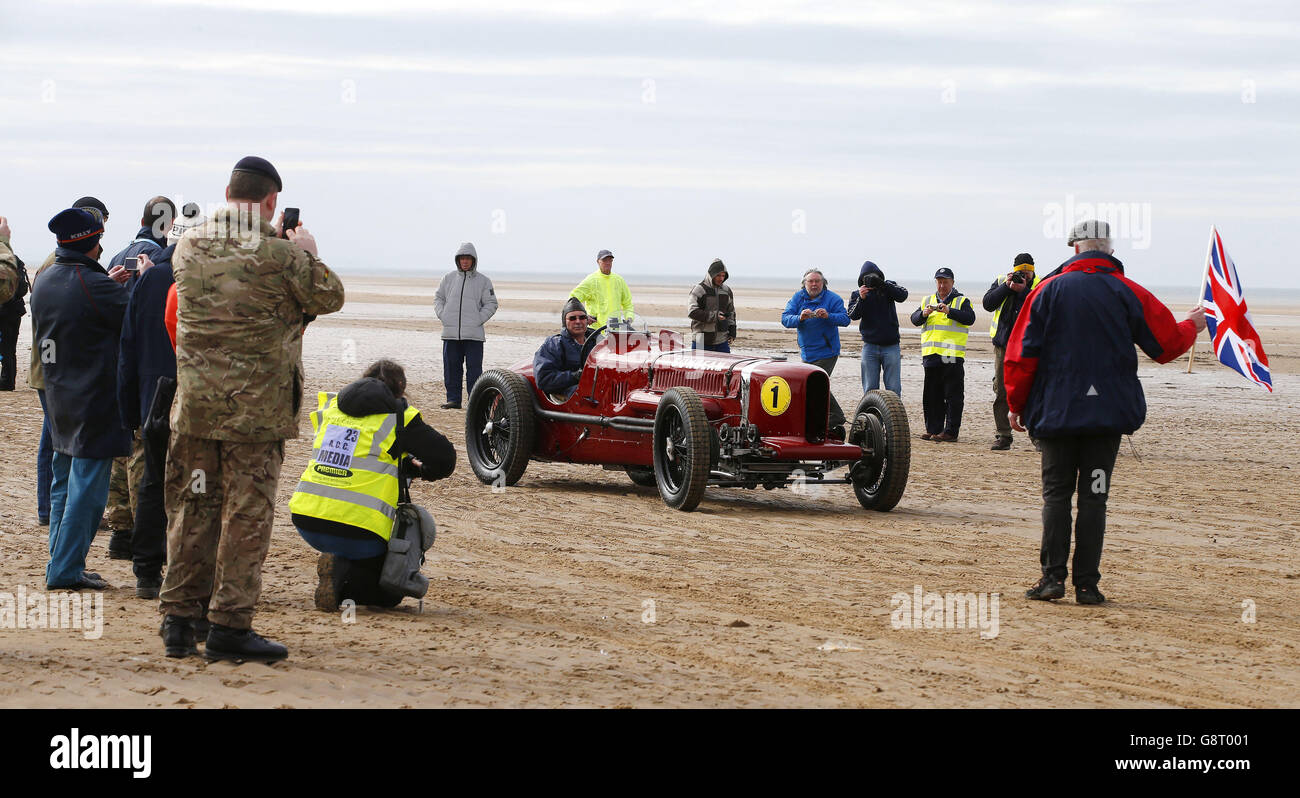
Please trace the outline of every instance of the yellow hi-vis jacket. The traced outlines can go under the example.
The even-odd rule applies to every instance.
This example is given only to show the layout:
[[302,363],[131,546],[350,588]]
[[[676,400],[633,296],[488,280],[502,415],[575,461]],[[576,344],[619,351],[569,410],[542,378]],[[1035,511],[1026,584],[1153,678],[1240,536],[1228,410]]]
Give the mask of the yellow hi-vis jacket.
[[[964,358],[970,325],[963,324],[951,319],[947,315],[936,311],[925,318],[921,337],[923,357],[934,354],[960,358]],[[963,295],[956,298],[956,309],[971,307],[969,298]],[[922,301],[922,306],[940,304],[936,294],[931,294]]]
[[[1007,303],[1014,299],[1014,295],[1002,302],[994,312],[989,332],[991,340],[996,337],[1000,317],[1002,310],[1006,307]],[[1042,278],[1036,274],[1028,289],[1030,291],[1037,287]],[[1007,276],[1003,274],[997,277],[996,282],[998,285],[1006,282]],[[1027,291],[1024,296],[1028,295]]]
[[[372,532],[387,542],[391,537],[399,500],[399,462],[388,453],[396,440],[398,417],[396,413],[382,413],[358,417],[349,416],[337,408],[335,393],[320,392],[318,396],[318,410],[311,414],[314,436],[312,457],[290,501],[291,513],[342,523]],[[409,424],[420,411],[408,405],[403,416],[403,424]]]
[[583,303],[589,315],[597,320],[591,324],[593,328],[607,323],[611,316],[622,316],[630,320],[634,316],[632,298],[626,282],[622,276],[614,273],[605,276],[598,268],[574,288],[571,294]]

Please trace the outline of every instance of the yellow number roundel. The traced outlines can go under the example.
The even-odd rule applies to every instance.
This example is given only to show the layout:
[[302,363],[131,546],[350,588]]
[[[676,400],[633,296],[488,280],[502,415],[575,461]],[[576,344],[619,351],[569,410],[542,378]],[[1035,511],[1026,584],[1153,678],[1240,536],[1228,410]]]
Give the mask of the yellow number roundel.
[[782,414],[788,409],[793,394],[789,385],[782,377],[774,376],[769,378],[763,383],[760,394],[760,399],[763,409],[770,415],[777,416]]

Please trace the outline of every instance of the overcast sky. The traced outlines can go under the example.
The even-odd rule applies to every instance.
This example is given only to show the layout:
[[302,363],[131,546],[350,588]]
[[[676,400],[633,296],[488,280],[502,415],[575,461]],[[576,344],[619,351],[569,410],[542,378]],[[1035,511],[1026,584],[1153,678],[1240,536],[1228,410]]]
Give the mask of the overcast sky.
[[476,243],[483,271],[585,271],[604,247],[630,279],[703,272],[713,257],[723,257],[734,276],[797,277],[809,265],[826,268],[832,289],[852,283],[864,258],[876,261],[890,277],[926,278],[945,265],[973,292],[1025,250],[1052,267],[1068,255],[1061,227],[1097,202],[1123,209],[1117,253],[1137,280],[1156,285],[1198,285],[1211,224],[1217,224],[1247,286],[1295,287],[1291,259],[1300,220],[1300,18],[1296,3],[1151,2],[1046,4],[1029,2],[616,2],[581,3],[395,2],[23,2],[0,0],[0,214],[10,218],[18,255],[37,261],[53,247],[47,219],[84,193],[104,198],[112,214],[104,246],[112,253],[131,240],[143,202],[156,193],[205,204],[219,202],[231,167],[241,155],[260,154],[276,164],[286,183],[279,204],[300,207],[326,261],[340,270],[446,271],[461,240]]

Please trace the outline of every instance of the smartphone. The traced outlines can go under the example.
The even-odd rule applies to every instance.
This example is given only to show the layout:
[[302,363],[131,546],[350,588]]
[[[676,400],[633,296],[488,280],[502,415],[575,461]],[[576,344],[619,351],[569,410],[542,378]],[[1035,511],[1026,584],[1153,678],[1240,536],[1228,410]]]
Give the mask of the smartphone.
[[[295,207],[284,208],[282,230],[287,231],[291,229],[295,229],[300,224],[299,217],[300,209]],[[282,238],[288,238],[284,231],[280,234]]]

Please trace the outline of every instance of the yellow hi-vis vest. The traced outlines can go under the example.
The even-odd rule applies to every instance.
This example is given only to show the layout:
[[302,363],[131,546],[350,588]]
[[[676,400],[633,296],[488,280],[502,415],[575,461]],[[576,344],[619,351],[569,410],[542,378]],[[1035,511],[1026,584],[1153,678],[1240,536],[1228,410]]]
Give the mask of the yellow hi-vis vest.
[[[964,358],[970,325],[962,324],[949,318],[945,313],[933,312],[925,319],[921,337],[923,357],[934,354],[960,358]],[[971,307],[969,298],[963,295],[956,299],[958,309]],[[940,304],[936,294],[932,294],[923,300],[922,306]]]
[[[995,311],[993,315],[989,333],[991,339],[996,337],[1001,312],[1008,302],[1015,297],[1010,297],[1002,302]],[[1028,290],[1031,291],[1037,287],[1042,278],[1036,274]],[[997,277],[997,284],[1004,283],[1007,279],[1005,273]]]
[[[336,393],[320,392],[318,396],[318,410],[311,414],[314,436],[312,457],[290,501],[291,513],[342,523],[370,531],[386,541],[391,538],[399,500],[399,462],[388,453],[396,438],[398,417],[396,413],[384,413],[355,417],[343,413],[336,405]],[[408,405],[402,422],[408,425],[420,411]]]

